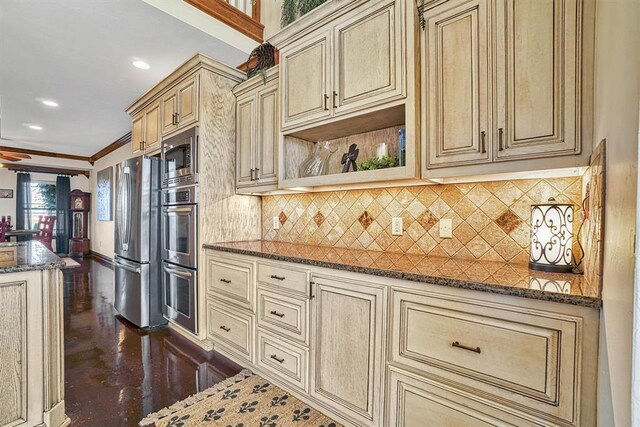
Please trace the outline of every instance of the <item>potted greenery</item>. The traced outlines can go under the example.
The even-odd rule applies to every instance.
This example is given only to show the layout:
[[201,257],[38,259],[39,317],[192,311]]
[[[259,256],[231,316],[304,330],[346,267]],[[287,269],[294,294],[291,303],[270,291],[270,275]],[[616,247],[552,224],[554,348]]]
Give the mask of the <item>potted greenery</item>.
[[284,0],[282,7],[281,22],[282,29],[283,28],[293,22],[298,18],[304,15],[327,1],[328,0]]

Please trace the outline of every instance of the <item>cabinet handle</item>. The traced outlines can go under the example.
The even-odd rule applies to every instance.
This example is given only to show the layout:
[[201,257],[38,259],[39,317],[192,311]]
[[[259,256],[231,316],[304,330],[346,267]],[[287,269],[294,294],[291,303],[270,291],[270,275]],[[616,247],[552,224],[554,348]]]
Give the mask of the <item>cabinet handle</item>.
[[145,143],[146,142],[142,141],[140,143],[140,149],[143,150],[145,149]]
[[259,168],[255,168],[254,170],[255,174],[255,179],[257,182],[258,178],[258,171],[260,170]]
[[271,314],[278,317],[282,318],[286,315],[284,313],[280,313],[274,310],[270,311],[270,313]]
[[482,153],[486,153],[486,133],[487,132],[483,131],[481,133],[481,151]]
[[457,341],[453,341],[455,342],[452,342],[451,346],[469,351],[480,354],[482,352],[481,351],[480,347],[475,347],[475,348],[467,346],[461,344]]
[[226,279],[222,278],[221,277],[220,282],[227,283],[227,284],[231,283],[231,280]]
[[270,278],[280,280],[285,280],[285,277],[283,276],[271,275]]
[[327,111],[329,110],[328,103],[329,96],[326,93],[324,96],[324,110]]
[[504,133],[503,128],[499,128],[499,151],[503,151],[504,150],[503,141],[503,137]]
[[224,326],[220,326],[220,330],[221,329],[226,332],[230,332],[231,329],[223,325]]
[[309,299],[313,299],[314,298],[313,291],[313,287],[315,284],[315,282],[314,281],[310,281],[309,284]]
[[281,364],[285,361],[284,360],[283,358],[279,358],[275,355],[271,355],[270,358],[276,361]]
[[337,95],[338,95],[336,91],[333,91],[333,108],[335,109],[337,108],[336,99],[337,99]]
[[179,122],[179,113],[175,112],[177,113],[174,113],[175,119],[175,123],[173,123],[177,125]]
[[254,181],[254,169],[251,169],[250,172],[250,180],[253,181]]

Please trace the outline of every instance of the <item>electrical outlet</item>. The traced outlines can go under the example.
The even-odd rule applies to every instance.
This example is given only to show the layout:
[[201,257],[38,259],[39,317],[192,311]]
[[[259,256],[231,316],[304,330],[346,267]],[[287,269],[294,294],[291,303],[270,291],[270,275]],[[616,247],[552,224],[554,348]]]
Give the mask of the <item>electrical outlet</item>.
[[273,219],[273,228],[274,230],[278,230],[280,227],[280,220],[278,216],[274,216]]
[[393,217],[392,220],[392,235],[397,236],[402,236],[403,234],[403,218],[401,217]]
[[452,219],[444,219],[444,218],[439,221],[440,225],[439,226],[439,234],[440,238],[452,238]]

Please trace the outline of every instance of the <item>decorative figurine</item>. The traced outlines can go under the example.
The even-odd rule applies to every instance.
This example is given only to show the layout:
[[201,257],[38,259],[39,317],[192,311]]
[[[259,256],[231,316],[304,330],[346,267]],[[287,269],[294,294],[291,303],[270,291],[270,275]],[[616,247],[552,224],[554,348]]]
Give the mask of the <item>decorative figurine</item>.
[[359,153],[359,149],[357,148],[357,144],[351,144],[348,152],[343,154],[341,162],[343,165],[342,173],[348,173],[351,167],[355,172],[357,169],[356,160]]

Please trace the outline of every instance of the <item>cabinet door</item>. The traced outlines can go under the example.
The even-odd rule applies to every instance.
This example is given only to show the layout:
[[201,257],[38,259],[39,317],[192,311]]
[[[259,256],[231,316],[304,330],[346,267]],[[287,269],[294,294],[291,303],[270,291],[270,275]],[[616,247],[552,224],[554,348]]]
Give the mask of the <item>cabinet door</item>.
[[255,165],[256,169],[256,178],[258,181],[258,185],[273,184],[277,184],[277,175],[278,159],[277,152],[279,133],[278,88],[276,84],[257,92],[257,105],[258,109],[257,120],[257,132],[256,159]]
[[145,111],[144,126],[144,152],[151,152],[159,149],[161,129],[160,128],[160,100],[149,106]]
[[176,118],[174,113],[177,113],[177,93],[175,89],[171,89],[168,93],[164,95],[162,102],[162,135],[164,136],[176,130],[177,126]]
[[424,69],[423,107],[426,111],[426,143],[427,167],[438,167],[487,162],[491,161],[489,140],[491,133],[489,126],[489,97],[487,0],[452,0],[424,12],[428,27],[423,34],[422,52],[425,65]]
[[132,138],[131,140],[132,150],[133,154],[141,152],[143,148],[142,144],[144,136],[144,112],[141,113],[132,119]]
[[337,114],[366,107],[397,95],[402,95],[402,60],[404,53],[402,42],[402,21],[397,1],[386,1],[373,7],[368,3],[351,12],[346,19],[334,27],[334,81],[335,86],[331,100]]
[[256,97],[253,93],[248,96],[237,99],[236,140],[236,187],[239,188],[255,185],[254,176],[254,163],[253,154],[255,145],[256,133],[255,128],[256,106]]
[[281,60],[281,67],[280,82],[283,111],[283,129],[289,128],[295,125],[320,119],[331,115],[329,104],[330,82],[329,69],[329,33],[322,33],[305,39],[282,50],[280,54]]
[[311,388],[310,392],[312,396],[341,410],[352,417],[358,424],[370,426],[379,425],[379,404],[381,389],[384,347],[382,341],[384,314],[384,293],[382,289],[368,286],[358,282],[342,279],[323,277],[314,277],[315,297],[313,327],[314,331],[312,343],[313,361]]
[[178,108],[177,123],[177,128],[180,129],[185,127],[197,121],[198,117],[199,93],[198,87],[199,79],[197,75],[196,75],[179,84],[177,88],[177,104]]
[[497,2],[495,17],[497,32],[496,46],[497,118],[496,140],[497,144],[497,159],[542,157],[547,155],[574,154],[580,152],[579,119],[577,106],[580,83],[578,38],[577,13],[581,0],[501,0]]

